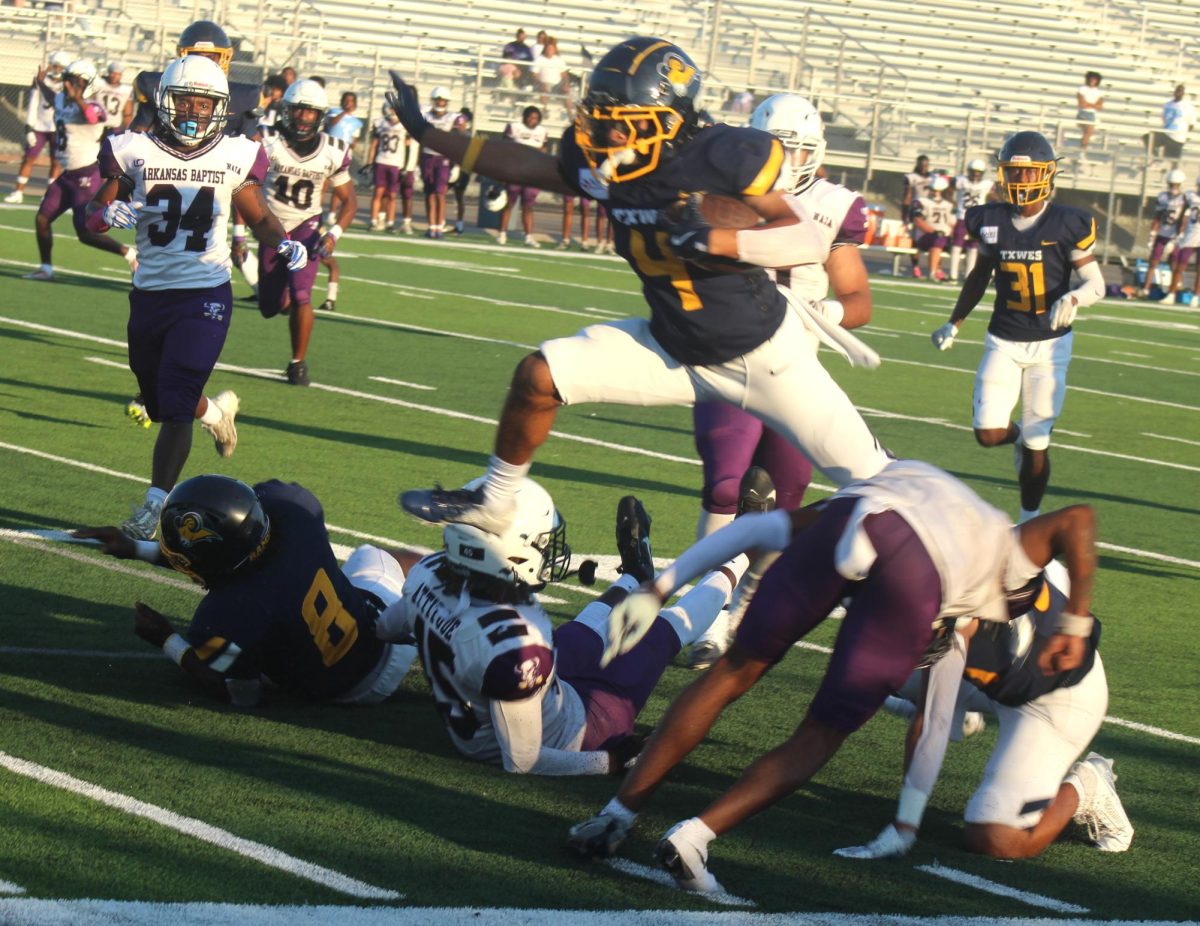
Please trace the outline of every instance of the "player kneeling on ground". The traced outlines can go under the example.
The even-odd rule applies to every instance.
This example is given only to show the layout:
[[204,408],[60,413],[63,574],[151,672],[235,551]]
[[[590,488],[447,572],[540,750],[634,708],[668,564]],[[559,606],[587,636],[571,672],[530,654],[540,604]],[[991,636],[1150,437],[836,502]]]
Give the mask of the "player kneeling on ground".
[[924,809],[935,784],[961,701],[960,679],[968,681],[967,692],[986,696],[1000,723],[999,737],[982,782],[966,807],[966,843],[969,850],[1000,858],[1025,858],[1039,855],[1073,820],[1088,827],[1089,838],[1101,851],[1126,851],[1134,832],[1114,788],[1112,761],[1090,752],[1083,761],[1074,762],[1101,727],[1108,702],[1108,687],[1098,648],[1101,624],[1095,620],[1081,666],[1047,675],[1038,668],[1038,658],[1047,641],[1055,619],[1066,607],[1069,580],[1061,564],[1052,561],[1025,593],[1010,599],[1010,610],[1029,609],[1009,623],[972,621],[956,631],[948,653],[930,668],[917,672],[906,687],[917,687],[916,710],[909,733],[907,767],[895,820],[870,844],[838,850],[835,854],[850,858],[869,859],[904,855],[915,841]]
[[649,538],[650,519],[639,501],[628,495],[618,504],[616,530],[624,575],[573,620],[555,629],[534,594],[537,590],[566,576],[571,558],[563,522],[546,490],[526,477],[515,492],[516,508],[511,527],[498,535],[460,523],[444,527],[444,551],[427,556],[410,571],[402,600],[389,607],[380,619],[379,632],[385,640],[415,639],[433,694],[455,747],[472,759],[502,763],[507,771],[547,775],[620,774],[640,750],[641,738],[634,735],[634,721],[673,657],[705,629],[725,605],[747,562],[744,556],[711,572],[674,606],[658,612],[639,645],[602,667],[605,628],[613,605],[654,575]]
[[371,546],[358,547],[340,569],[328,539],[322,506],[312,493],[298,485],[272,480],[251,486],[227,476],[204,475],[185,480],[170,493],[162,510],[160,543],[131,540],[113,526],[75,531],[75,537],[98,539],[106,553],[124,559],[136,558],[181,571],[209,589],[185,634],[177,634],[164,616],[140,601],[135,606],[134,632],[177,663],[206,690],[243,708],[258,705],[264,679],[295,695],[321,701],[377,704],[395,692],[416,655],[413,647],[380,642],[374,630],[378,613],[401,596],[405,568],[418,560],[418,555],[387,551]]

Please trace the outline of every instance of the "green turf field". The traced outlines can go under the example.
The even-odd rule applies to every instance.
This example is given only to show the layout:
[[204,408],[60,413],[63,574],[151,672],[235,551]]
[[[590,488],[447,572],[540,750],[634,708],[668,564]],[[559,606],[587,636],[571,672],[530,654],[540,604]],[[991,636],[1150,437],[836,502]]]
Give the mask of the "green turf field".
[[[128,423],[122,412],[135,387],[125,362],[128,277],[121,259],[82,248],[58,222],[55,283],[22,281],[35,262],[31,208],[0,208],[0,580],[6,607],[0,644],[0,923],[34,921],[30,898],[257,905],[366,905],[461,908],[464,919],[495,907],[607,912],[604,923],[679,921],[681,912],[726,909],[642,877],[650,871],[581,864],[560,849],[568,825],[594,813],[616,789],[614,779],[524,779],[456,757],[416,672],[397,701],[375,708],[316,707],[277,696],[264,709],[242,714],[197,695],[180,672],[131,634],[133,601],[140,599],[185,623],[200,591],[161,569],[103,559],[90,549],[34,539],[29,531],[120,522],[144,494],[154,433]],[[961,814],[995,741],[995,726],[950,750],[916,850],[903,860],[858,863],[831,857],[831,849],[872,839],[893,812],[902,760],[903,721],[882,714],[856,735],[811,786],[713,845],[712,870],[730,892],[762,913],[816,912],[839,924],[866,915],[1177,920],[1200,916],[1200,761],[1195,601],[1200,600],[1200,316],[1182,310],[1108,301],[1082,313],[1046,508],[1084,501],[1097,507],[1102,556],[1094,607],[1103,620],[1111,715],[1093,748],[1116,759],[1119,791],[1137,832],[1130,852],[1110,856],[1065,839],[1037,860],[1002,865],[961,850]],[[250,482],[277,476],[305,484],[324,502],[334,542],[436,546],[439,533],[404,517],[394,499],[401,488],[460,483],[482,472],[504,390],[515,363],[538,342],[596,321],[645,312],[633,276],[618,260],[490,247],[486,238],[432,242],[351,233],[340,244],[343,277],[336,315],[319,315],[309,359],[314,386],[292,389],[281,378],[290,353],[285,319],[263,320],[252,303],[240,303],[210,394],[231,387],[241,396],[238,453],[223,463],[200,428],[185,475],[218,470]],[[971,389],[987,315],[980,309],[949,353],[933,351],[927,335],[949,315],[953,289],[876,278],[874,321],[863,335],[886,359],[879,371],[855,371],[829,352],[824,360],[895,454],[930,460],[967,480],[985,499],[1016,515],[1017,497],[1010,449],[981,450],[970,435]],[[565,515],[576,555],[613,554],[613,510],[621,494],[638,494],[654,517],[655,554],[671,559],[693,535],[699,485],[688,410],[589,406],[565,409],[533,469]],[[663,828],[700,810],[755,755],[785,736],[800,719],[824,667],[821,652],[798,649],[727,715],[646,811],[623,855],[644,867]],[[927,871],[934,864],[1039,896],[1051,906],[996,895]],[[549,590],[553,617],[567,620],[591,597],[572,582]],[[675,667],[640,719],[647,730],[691,674]],[[394,922],[454,921],[455,915],[398,917]],[[837,627],[822,626],[811,642],[829,646]]]

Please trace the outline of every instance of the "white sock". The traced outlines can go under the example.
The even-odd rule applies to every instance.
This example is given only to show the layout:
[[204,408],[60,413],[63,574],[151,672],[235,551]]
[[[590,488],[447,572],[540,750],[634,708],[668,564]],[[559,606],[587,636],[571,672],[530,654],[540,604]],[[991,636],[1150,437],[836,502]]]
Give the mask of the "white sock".
[[531,464],[511,464],[494,455],[490,457],[484,485],[484,496],[492,502],[510,500],[515,494],[520,484],[529,472]]
[[636,818],[637,814],[623,805],[618,798],[614,797],[605,805],[601,812],[613,816],[622,821],[631,824]]
[[166,499],[168,493],[163,489],[152,486],[148,488],[145,497],[145,502],[158,508],[162,507]]
[[[683,646],[711,637],[723,639],[727,631],[723,618],[726,613],[723,609],[729,602],[734,589],[750,563],[746,554],[741,554],[708,574],[672,606],[663,610],[659,615],[671,625]],[[733,572],[733,581],[724,573],[723,569]]]
[[28,180],[26,177],[18,176],[16,180],[16,186],[15,188],[17,192],[22,192]]
[[952,246],[951,251],[949,274],[952,280],[957,280],[963,249],[959,246]]
[[327,287],[327,299],[331,301],[336,301],[338,297],[339,282],[330,282]]
[[735,516],[733,513],[725,514],[713,513],[702,508],[697,525],[696,534],[697,540],[701,539],[733,521]]
[[207,405],[205,412],[201,415],[200,420],[202,424],[211,425],[215,424],[221,420],[224,416],[222,411],[212,398],[208,398]]
[[1018,521],[1018,525],[1022,524],[1034,518],[1038,517],[1041,509],[1027,510],[1022,507],[1020,510]]
[[54,274],[53,265],[48,263],[44,263],[40,265],[40,270],[47,274]]

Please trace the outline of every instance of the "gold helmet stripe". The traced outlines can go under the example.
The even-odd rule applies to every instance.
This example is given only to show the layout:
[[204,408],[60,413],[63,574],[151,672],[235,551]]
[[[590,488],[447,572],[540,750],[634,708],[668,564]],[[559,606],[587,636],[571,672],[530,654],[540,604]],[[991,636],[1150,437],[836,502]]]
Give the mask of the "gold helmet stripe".
[[651,54],[665,47],[669,47],[672,43],[661,40],[659,42],[649,46],[636,56],[628,69],[626,73],[630,75],[634,74],[644,59]]
[[751,183],[742,191],[743,195],[752,196],[759,196],[764,195],[772,189],[777,181],[783,164],[784,152],[782,145],[778,139],[772,139],[770,153],[763,167]]

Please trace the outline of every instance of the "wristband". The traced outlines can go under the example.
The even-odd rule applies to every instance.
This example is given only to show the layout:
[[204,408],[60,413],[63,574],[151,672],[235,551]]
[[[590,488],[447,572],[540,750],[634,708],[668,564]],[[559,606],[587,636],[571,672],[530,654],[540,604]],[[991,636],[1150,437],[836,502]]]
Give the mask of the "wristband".
[[929,795],[906,783],[901,790],[895,820],[899,822],[919,829]]
[[135,543],[135,553],[134,558],[145,562],[156,564],[160,562],[160,549],[157,542],[145,540],[137,540]]
[[335,242],[338,241],[343,232],[342,228],[339,224],[335,223],[329,227],[325,233],[327,236],[332,237]]
[[247,234],[247,228],[244,224],[234,223],[232,233],[235,238],[240,237],[244,238]]
[[470,174],[473,171],[476,163],[486,142],[486,138],[481,135],[473,135],[469,143],[461,163],[462,172]]
[[1087,637],[1091,636],[1094,620],[1091,615],[1076,615],[1064,611],[1055,616],[1053,627],[1056,633],[1063,634],[1074,637]]
[[163,644],[162,648],[163,652],[166,656],[177,664],[181,665],[184,654],[191,648],[185,639],[177,633],[172,633]]

